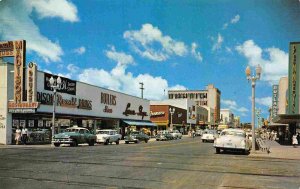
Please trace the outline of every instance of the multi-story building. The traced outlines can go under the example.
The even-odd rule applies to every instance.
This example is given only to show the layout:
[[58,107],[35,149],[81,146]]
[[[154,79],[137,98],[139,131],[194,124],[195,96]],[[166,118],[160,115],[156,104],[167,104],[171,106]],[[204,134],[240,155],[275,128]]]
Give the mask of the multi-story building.
[[220,124],[228,125],[230,127],[234,127],[234,115],[231,111],[230,109],[221,109],[220,112],[221,116],[220,117]]
[[206,106],[213,109],[214,111],[212,125],[216,124],[214,123],[219,123],[220,119],[220,102],[221,94],[220,90],[214,87],[214,85],[210,84],[209,84],[206,89],[207,90],[169,90],[168,93],[168,98],[171,99],[190,99],[194,101],[195,101],[198,106]]
[[282,77],[282,79],[281,77],[279,81],[278,92],[278,109],[277,113],[280,114],[286,114],[287,100],[288,81],[288,77]]

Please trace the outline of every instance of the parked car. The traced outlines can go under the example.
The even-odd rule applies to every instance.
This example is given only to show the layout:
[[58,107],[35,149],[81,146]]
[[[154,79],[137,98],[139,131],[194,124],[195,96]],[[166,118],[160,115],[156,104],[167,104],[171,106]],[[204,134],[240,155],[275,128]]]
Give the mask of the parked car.
[[219,137],[215,139],[214,144],[215,149],[216,147],[216,153],[220,153],[221,150],[240,151],[244,153],[248,153],[250,149],[250,141],[247,139],[245,131],[244,131],[240,129],[226,129],[222,131]]
[[173,137],[175,139],[181,139],[182,138],[182,134],[177,130],[172,130],[174,131],[170,131],[170,133]]
[[199,129],[197,131],[196,129],[195,135],[198,136],[202,136],[203,132],[203,130]]
[[92,146],[95,144],[96,140],[96,135],[92,134],[88,129],[76,126],[72,126],[74,127],[67,128],[65,131],[65,132],[54,135],[54,137],[52,137],[52,143],[53,143],[55,147],[58,147],[62,144],[70,144],[70,146],[78,146],[78,144],[87,143],[90,145],[88,146]]
[[110,142],[110,144],[114,142],[118,145],[120,140],[122,136],[115,130],[107,129],[103,129],[105,130],[96,130],[96,135],[97,139],[96,142],[99,143],[103,143],[105,145],[109,144]]
[[215,138],[217,138],[218,135],[216,130],[205,130],[202,136],[202,142],[214,142]]
[[136,131],[132,131],[129,135],[125,136],[124,140],[126,144],[130,144],[128,143],[131,142],[137,143],[141,141],[145,141],[146,144],[149,141],[150,137],[142,132]]
[[173,140],[174,139],[173,135],[169,134],[171,133],[166,132],[164,133],[160,133],[156,135],[156,141],[162,141]]

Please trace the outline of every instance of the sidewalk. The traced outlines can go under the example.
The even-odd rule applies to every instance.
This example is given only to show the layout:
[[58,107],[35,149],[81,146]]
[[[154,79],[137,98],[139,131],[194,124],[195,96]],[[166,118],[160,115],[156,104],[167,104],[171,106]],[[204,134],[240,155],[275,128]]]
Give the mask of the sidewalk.
[[270,146],[270,153],[268,154],[267,152],[263,152],[259,150],[256,151],[255,154],[251,154],[248,156],[255,157],[267,157],[274,158],[287,159],[300,160],[300,147],[298,144],[297,148],[295,148],[291,145],[289,146],[281,145],[275,141],[266,141],[267,145]]

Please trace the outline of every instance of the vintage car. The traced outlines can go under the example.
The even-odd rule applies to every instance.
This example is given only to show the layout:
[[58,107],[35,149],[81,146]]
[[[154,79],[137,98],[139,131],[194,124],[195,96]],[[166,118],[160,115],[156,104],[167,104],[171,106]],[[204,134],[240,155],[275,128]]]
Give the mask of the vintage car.
[[197,129],[195,133],[196,136],[202,136],[203,132],[203,130],[199,129]]
[[54,137],[52,137],[52,143],[53,143],[55,147],[59,147],[62,144],[70,144],[70,146],[78,146],[78,144],[87,143],[90,145],[88,146],[92,146],[95,144],[96,140],[96,135],[92,134],[88,129],[80,127],[74,126],[73,127],[67,128],[65,131],[65,132],[54,135]]
[[150,137],[142,132],[138,131],[131,131],[129,134],[124,137],[124,140],[126,144],[129,144],[131,142],[137,143],[141,141],[145,141],[147,143],[149,141]]
[[202,135],[202,142],[214,142],[215,138],[219,137],[218,136],[217,131],[215,130],[205,130]]
[[173,137],[175,139],[181,139],[182,138],[182,134],[177,130],[172,130],[174,131],[170,131],[170,133]]
[[158,133],[156,136],[156,141],[162,141],[173,140],[174,139],[173,135],[169,134],[171,133],[165,132],[163,133]]
[[103,129],[105,130],[96,130],[96,135],[97,139],[96,142],[99,143],[103,143],[105,145],[109,144],[110,142],[110,144],[114,142],[118,145],[120,140],[122,136],[115,130],[107,129]]
[[246,137],[246,132],[240,129],[226,129],[222,131],[219,137],[215,139],[214,144],[215,149],[216,147],[216,153],[220,153],[221,150],[227,151],[240,151],[246,154],[247,153],[249,152],[250,148],[250,142]]

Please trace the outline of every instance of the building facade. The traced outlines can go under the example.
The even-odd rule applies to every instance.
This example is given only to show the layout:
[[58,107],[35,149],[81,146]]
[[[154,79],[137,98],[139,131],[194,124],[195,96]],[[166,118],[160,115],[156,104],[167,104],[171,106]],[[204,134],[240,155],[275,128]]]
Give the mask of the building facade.
[[234,114],[232,113],[230,109],[221,109],[220,112],[221,116],[220,117],[220,124],[227,125],[230,127],[234,127]]
[[213,109],[214,110],[213,115],[213,119],[211,122],[212,125],[220,122],[220,104],[221,94],[220,90],[214,87],[215,86],[211,84],[207,86],[206,90],[169,90],[168,93],[168,98],[171,99],[189,99],[195,101],[197,106],[206,106]]
[[[0,144],[11,144],[15,141],[13,135],[16,128],[28,128],[29,132],[32,137],[37,136],[42,132],[52,133],[52,119],[53,107],[54,101],[56,106],[55,115],[55,133],[59,132],[65,128],[74,125],[86,127],[92,130],[106,128],[116,129],[123,135],[127,126],[135,126],[138,130],[142,127],[147,127],[153,130],[156,125],[150,122],[150,101],[148,100],[84,83],[61,77],[62,83],[55,96],[55,98],[49,81],[52,76],[56,80],[58,76],[43,72],[37,70],[37,65],[31,62],[26,68],[25,53],[26,45],[25,41],[10,41],[6,42],[0,42],[0,99]],[[8,56],[14,58],[14,64],[5,62],[1,59],[1,56]],[[48,140],[51,140],[51,136],[47,136]],[[32,138],[33,143],[37,138]]]
[[280,77],[278,88],[278,109],[277,114],[286,114],[287,108],[287,101],[288,85],[288,77],[282,77],[281,79]]

